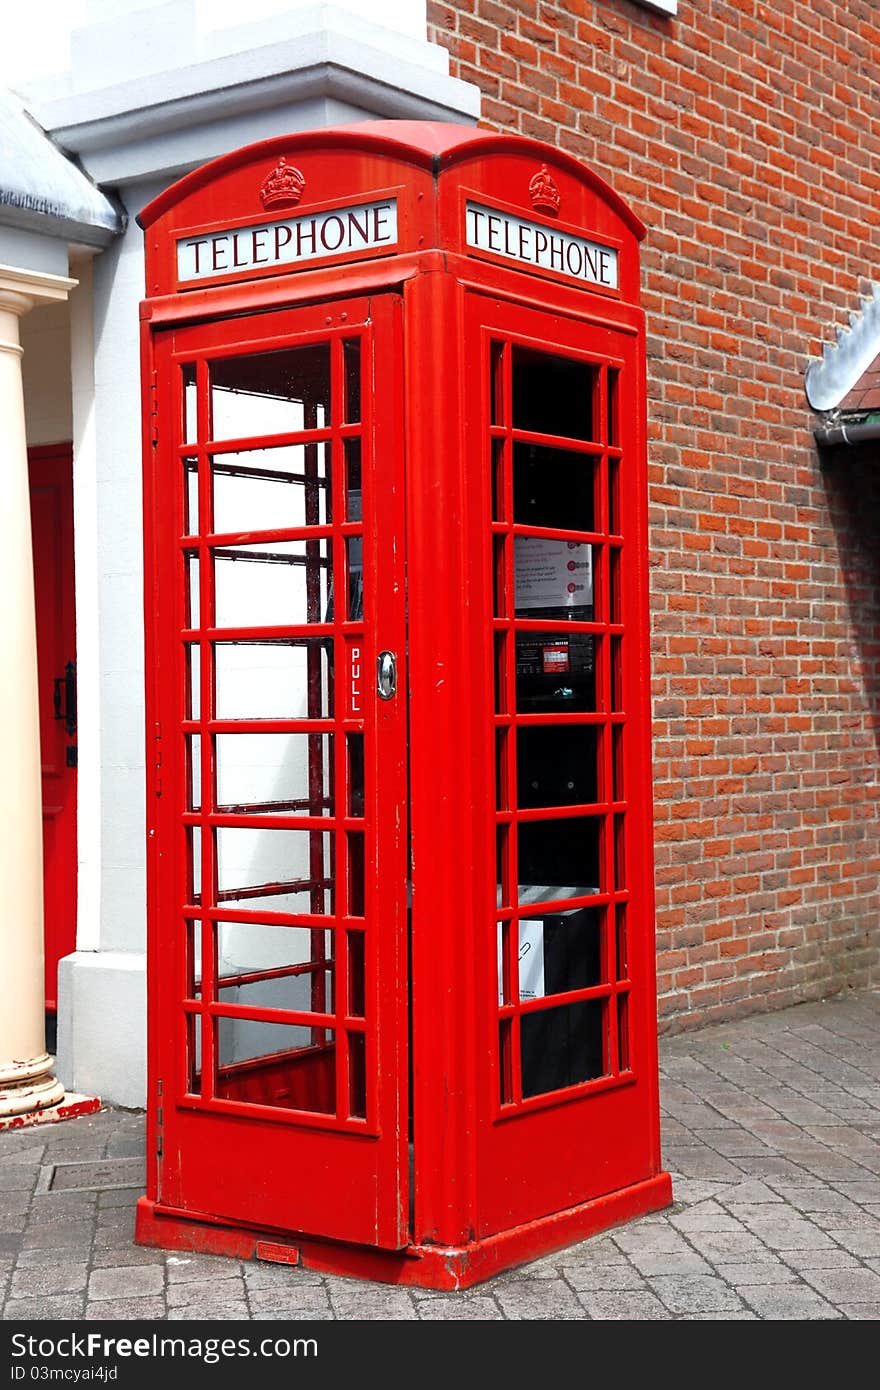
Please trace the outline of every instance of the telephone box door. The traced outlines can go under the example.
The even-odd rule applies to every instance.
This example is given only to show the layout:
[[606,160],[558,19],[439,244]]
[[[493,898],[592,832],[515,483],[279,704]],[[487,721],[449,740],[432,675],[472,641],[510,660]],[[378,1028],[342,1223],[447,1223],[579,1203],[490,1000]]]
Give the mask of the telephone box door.
[[491,684],[494,708],[494,836],[497,853],[497,903],[484,964],[491,1000],[483,1036],[483,1121],[479,1130],[479,1234],[486,1235],[560,1212],[643,1181],[657,1162],[655,1005],[647,684],[647,588],[644,502],[639,477],[642,384],[637,317],[622,309],[615,325],[606,312],[592,322],[475,296],[471,303],[468,380],[481,383],[482,416],[471,421],[473,451],[483,459],[491,517],[483,553],[492,566],[484,587],[492,602]]
[[157,331],[153,359],[158,426],[147,493],[149,593],[156,594],[150,666],[155,740],[150,888],[158,948],[151,963],[159,1167],[157,1209],[398,1249],[407,1241],[407,1166],[405,604],[402,548],[380,540],[403,534],[400,299],[387,294]]

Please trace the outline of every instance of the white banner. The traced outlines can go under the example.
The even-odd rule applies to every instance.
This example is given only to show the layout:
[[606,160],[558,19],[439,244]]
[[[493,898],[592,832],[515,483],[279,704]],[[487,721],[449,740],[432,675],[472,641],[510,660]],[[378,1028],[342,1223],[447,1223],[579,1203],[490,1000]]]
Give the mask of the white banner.
[[489,251],[518,263],[554,270],[581,281],[613,289],[618,288],[618,253],[616,249],[506,213],[468,201],[465,208],[466,244],[477,249]]

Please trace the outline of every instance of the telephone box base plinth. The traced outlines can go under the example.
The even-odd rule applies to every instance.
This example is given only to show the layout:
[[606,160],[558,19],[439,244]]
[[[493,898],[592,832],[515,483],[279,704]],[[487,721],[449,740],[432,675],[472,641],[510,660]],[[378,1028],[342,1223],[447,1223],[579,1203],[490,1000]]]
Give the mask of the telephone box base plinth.
[[165,1208],[145,1197],[137,1203],[135,1240],[141,1245],[222,1255],[245,1260],[259,1259],[300,1266],[325,1273],[367,1279],[388,1283],[446,1290],[463,1289],[481,1282],[508,1268],[517,1266],[672,1203],[671,1177],[665,1173],[567,1210],[460,1247],[411,1246],[397,1253],[300,1237],[294,1234],[228,1225]]

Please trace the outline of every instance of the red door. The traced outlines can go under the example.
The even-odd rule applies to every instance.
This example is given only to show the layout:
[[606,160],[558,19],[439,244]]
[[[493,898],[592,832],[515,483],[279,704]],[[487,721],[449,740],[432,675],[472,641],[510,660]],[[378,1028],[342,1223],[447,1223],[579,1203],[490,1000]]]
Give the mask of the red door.
[[72,478],[72,454],[69,444],[29,450],[29,468],[34,565],[42,777],[45,947],[45,998],[48,1011],[57,1008],[57,971],[59,959],[75,950],[77,887],[76,801],[77,791],[76,748],[75,619]]
[[158,419],[178,423],[158,436],[144,510],[153,523],[147,546],[149,728],[155,735],[155,765],[149,790],[151,1020],[160,1111],[158,1208],[399,1249],[408,1239],[407,1074],[405,598],[403,548],[388,539],[403,536],[400,300],[390,294],[158,332],[155,343]]
[[643,392],[637,320],[623,309],[620,326],[588,322],[475,296],[471,302],[469,380],[481,382],[482,420],[474,412],[472,449],[483,460],[485,527],[482,543],[493,646],[487,648],[486,685],[492,692],[494,910],[483,947],[482,1121],[477,1137],[479,1234],[504,1231],[627,1187],[658,1171],[648,681],[646,545],[643,488],[640,481],[641,412],[622,403],[640,401]]

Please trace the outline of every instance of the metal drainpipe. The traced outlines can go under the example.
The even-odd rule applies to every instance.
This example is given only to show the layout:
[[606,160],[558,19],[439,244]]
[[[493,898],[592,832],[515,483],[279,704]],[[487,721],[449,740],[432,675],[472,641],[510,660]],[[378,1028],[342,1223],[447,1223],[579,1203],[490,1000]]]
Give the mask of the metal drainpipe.
[[814,437],[819,447],[833,447],[839,445],[853,445],[863,442],[880,440],[880,421],[869,423],[854,423],[849,425],[841,423],[826,427],[820,427],[814,430]]

